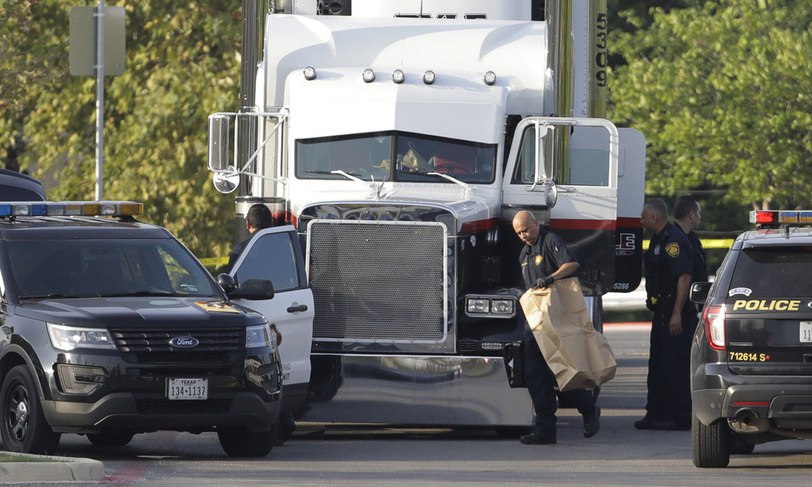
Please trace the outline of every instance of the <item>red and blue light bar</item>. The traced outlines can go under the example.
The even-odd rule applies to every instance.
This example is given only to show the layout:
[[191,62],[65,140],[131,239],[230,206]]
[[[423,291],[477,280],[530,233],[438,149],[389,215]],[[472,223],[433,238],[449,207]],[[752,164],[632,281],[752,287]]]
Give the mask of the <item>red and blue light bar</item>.
[[63,202],[0,202],[0,217],[58,216],[107,216],[114,217],[139,215],[143,213],[143,204],[129,201],[67,201]]

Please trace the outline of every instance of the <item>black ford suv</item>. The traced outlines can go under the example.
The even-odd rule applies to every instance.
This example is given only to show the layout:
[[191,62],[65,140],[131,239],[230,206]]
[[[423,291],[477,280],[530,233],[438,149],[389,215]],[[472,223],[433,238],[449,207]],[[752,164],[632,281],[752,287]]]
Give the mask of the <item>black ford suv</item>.
[[39,453],[54,451],[62,433],[81,433],[98,446],[123,446],[136,434],[161,430],[198,432],[216,431],[225,453],[234,456],[264,456],[273,448],[281,401],[281,379],[276,334],[262,315],[231,303],[230,298],[269,299],[274,293],[269,281],[251,281],[240,288],[225,274],[216,282],[198,260],[165,229],[135,221],[143,205],[130,202],[90,202],[68,203],[32,202],[0,204],[0,438],[6,450]]
[[691,353],[691,385],[693,405],[692,443],[694,464],[699,467],[727,467],[731,454],[750,453],[756,444],[790,438],[812,438],[812,226],[812,211],[761,211],[751,213],[751,221],[760,228],[739,235],[719,268],[714,283],[693,283],[690,296],[692,301],[704,304],[701,321],[694,338]]

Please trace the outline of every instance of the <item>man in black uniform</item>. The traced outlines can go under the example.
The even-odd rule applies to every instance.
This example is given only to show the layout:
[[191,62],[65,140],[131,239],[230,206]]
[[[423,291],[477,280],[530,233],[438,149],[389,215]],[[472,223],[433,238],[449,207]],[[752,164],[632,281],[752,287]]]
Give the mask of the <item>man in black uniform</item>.
[[[527,211],[519,211],[513,219],[513,228],[521,240],[526,244],[521,253],[519,259],[526,288],[551,286],[558,279],[568,278],[576,273],[580,265],[568,250],[562,239],[556,234],[542,230],[541,226],[533,214]],[[556,444],[556,421],[557,399],[555,387],[556,383],[555,377],[543,357],[537,344],[532,330],[526,324],[524,332],[524,354],[525,380],[535,411],[535,426],[532,432],[519,438],[522,444]],[[569,403],[575,405],[583,417],[583,433],[585,437],[592,437],[599,431],[600,425],[599,420],[600,410],[596,407],[592,394],[583,389],[558,393]]]
[[250,235],[246,239],[235,245],[230,254],[226,272],[230,272],[241,254],[245,249],[253,236],[253,234],[262,229],[272,226],[272,215],[270,210],[265,204],[257,203],[250,206],[245,219],[246,228]]
[[692,282],[707,282],[709,275],[706,262],[706,253],[698,236],[695,231],[699,227],[701,220],[701,208],[698,202],[692,196],[681,196],[676,201],[674,207],[674,217],[676,227],[683,231],[686,235],[692,248]]
[[653,234],[644,258],[647,298],[647,305],[653,313],[650,340],[649,367],[647,380],[648,392],[645,417],[634,424],[637,429],[676,430],[690,430],[691,414],[690,375],[689,364],[691,342],[697,322],[695,309],[688,300],[692,266],[692,248],[685,234],[667,220],[667,207],[662,199],[653,199],[645,203],[641,216],[641,225]]

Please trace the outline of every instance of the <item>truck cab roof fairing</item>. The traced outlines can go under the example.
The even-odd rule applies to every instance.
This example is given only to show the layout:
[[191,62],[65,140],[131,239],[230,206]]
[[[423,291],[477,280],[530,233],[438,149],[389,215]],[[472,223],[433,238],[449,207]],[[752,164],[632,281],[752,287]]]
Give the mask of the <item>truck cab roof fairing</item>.
[[[546,59],[546,27],[543,22],[489,21],[413,19],[367,19],[327,16],[307,17],[278,14],[267,16],[264,69],[274,71],[265,73],[267,96],[262,97],[270,107],[285,105],[283,86],[289,74],[309,66],[325,72],[345,66],[366,66],[380,73],[390,73],[396,68],[420,76],[428,69],[435,71],[439,85],[444,77],[452,76],[479,82],[486,71],[493,71],[497,77],[497,84],[511,90],[508,113],[542,113],[543,92],[552,88],[546,85],[544,70]],[[270,43],[272,32],[274,39],[285,38],[285,43]]]

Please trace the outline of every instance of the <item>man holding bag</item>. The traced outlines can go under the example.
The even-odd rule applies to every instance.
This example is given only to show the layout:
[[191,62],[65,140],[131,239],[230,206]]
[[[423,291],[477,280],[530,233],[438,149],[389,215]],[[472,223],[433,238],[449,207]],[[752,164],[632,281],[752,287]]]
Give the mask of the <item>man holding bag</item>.
[[[540,224],[533,214],[528,211],[520,211],[515,216],[512,223],[514,230],[525,246],[520,255],[519,259],[526,288],[536,287],[543,288],[553,286],[556,280],[573,276],[578,270],[580,265],[559,236],[549,231],[543,231]],[[556,379],[541,353],[532,330],[525,323],[524,338],[524,354],[525,380],[535,411],[535,426],[532,432],[519,438],[522,444],[556,444],[556,418],[555,413],[557,409]],[[585,389],[576,389],[558,394],[569,403],[575,405],[583,417],[583,435],[588,438],[597,434],[600,428],[599,416],[601,411],[595,405],[592,394]]]

